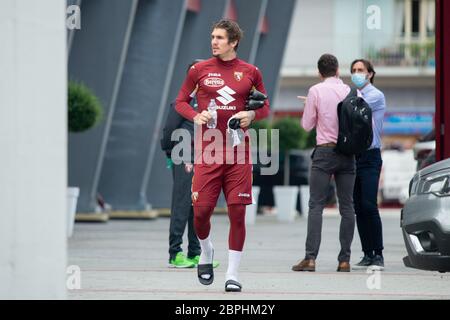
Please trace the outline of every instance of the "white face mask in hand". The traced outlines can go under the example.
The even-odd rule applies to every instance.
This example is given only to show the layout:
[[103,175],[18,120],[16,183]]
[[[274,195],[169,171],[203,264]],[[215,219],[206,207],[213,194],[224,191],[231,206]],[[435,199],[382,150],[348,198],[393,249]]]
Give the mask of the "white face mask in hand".
[[[244,133],[242,129],[240,128],[234,129],[230,128],[230,121],[233,119],[235,119],[234,116],[230,118],[227,123],[227,133],[231,136],[232,142],[232,146],[234,147],[238,145],[243,142],[244,137]],[[232,125],[233,128],[237,127]]]

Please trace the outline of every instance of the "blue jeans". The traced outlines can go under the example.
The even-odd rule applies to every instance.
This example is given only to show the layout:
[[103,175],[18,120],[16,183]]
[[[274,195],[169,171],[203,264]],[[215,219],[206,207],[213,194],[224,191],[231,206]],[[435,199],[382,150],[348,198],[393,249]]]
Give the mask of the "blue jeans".
[[372,256],[375,254],[380,254],[383,249],[382,224],[377,204],[377,198],[379,181],[382,164],[381,152],[379,148],[368,150],[356,156],[356,177],[353,197],[357,226],[363,250],[365,254]]

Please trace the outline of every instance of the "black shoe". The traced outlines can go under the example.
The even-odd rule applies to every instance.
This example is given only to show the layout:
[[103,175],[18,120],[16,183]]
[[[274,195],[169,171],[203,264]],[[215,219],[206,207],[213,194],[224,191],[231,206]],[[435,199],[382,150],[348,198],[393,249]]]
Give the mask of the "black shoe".
[[375,255],[370,266],[368,267],[372,270],[376,270],[380,271],[384,270],[384,260],[383,256],[379,255]]
[[242,290],[242,286],[239,282],[229,279],[231,280],[227,280],[225,284],[225,291],[228,292],[241,292]]
[[[205,285],[209,285],[213,283],[214,279],[213,263],[210,263],[206,264],[198,264],[197,267],[198,278],[201,284]],[[214,248],[212,251],[212,255],[211,259],[213,262],[214,254]],[[209,275],[209,278],[204,278],[203,276],[205,275]]]
[[360,262],[354,265],[352,269],[356,270],[363,269],[367,269],[372,263],[373,258],[369,257],[368,255],[364,255],[364,256]]

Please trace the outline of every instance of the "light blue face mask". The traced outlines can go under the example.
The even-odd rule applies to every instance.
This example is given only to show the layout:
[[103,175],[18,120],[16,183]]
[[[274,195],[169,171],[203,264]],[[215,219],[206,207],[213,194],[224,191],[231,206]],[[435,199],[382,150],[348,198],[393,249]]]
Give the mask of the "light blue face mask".
[[366,74],[362,73],[355,73],[351,75],[351,80],[355,85],[356,87],[361,88],[368,82],[368,79],[366,79]]

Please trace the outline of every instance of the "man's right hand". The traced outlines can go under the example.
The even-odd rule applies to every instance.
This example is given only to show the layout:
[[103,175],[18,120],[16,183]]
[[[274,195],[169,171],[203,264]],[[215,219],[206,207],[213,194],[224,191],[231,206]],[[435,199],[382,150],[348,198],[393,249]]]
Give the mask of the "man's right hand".
[[205,124],[212,118],[209,112],[205,110],[197,114],[193,119],[194,123],[198,125],[202,125]]

